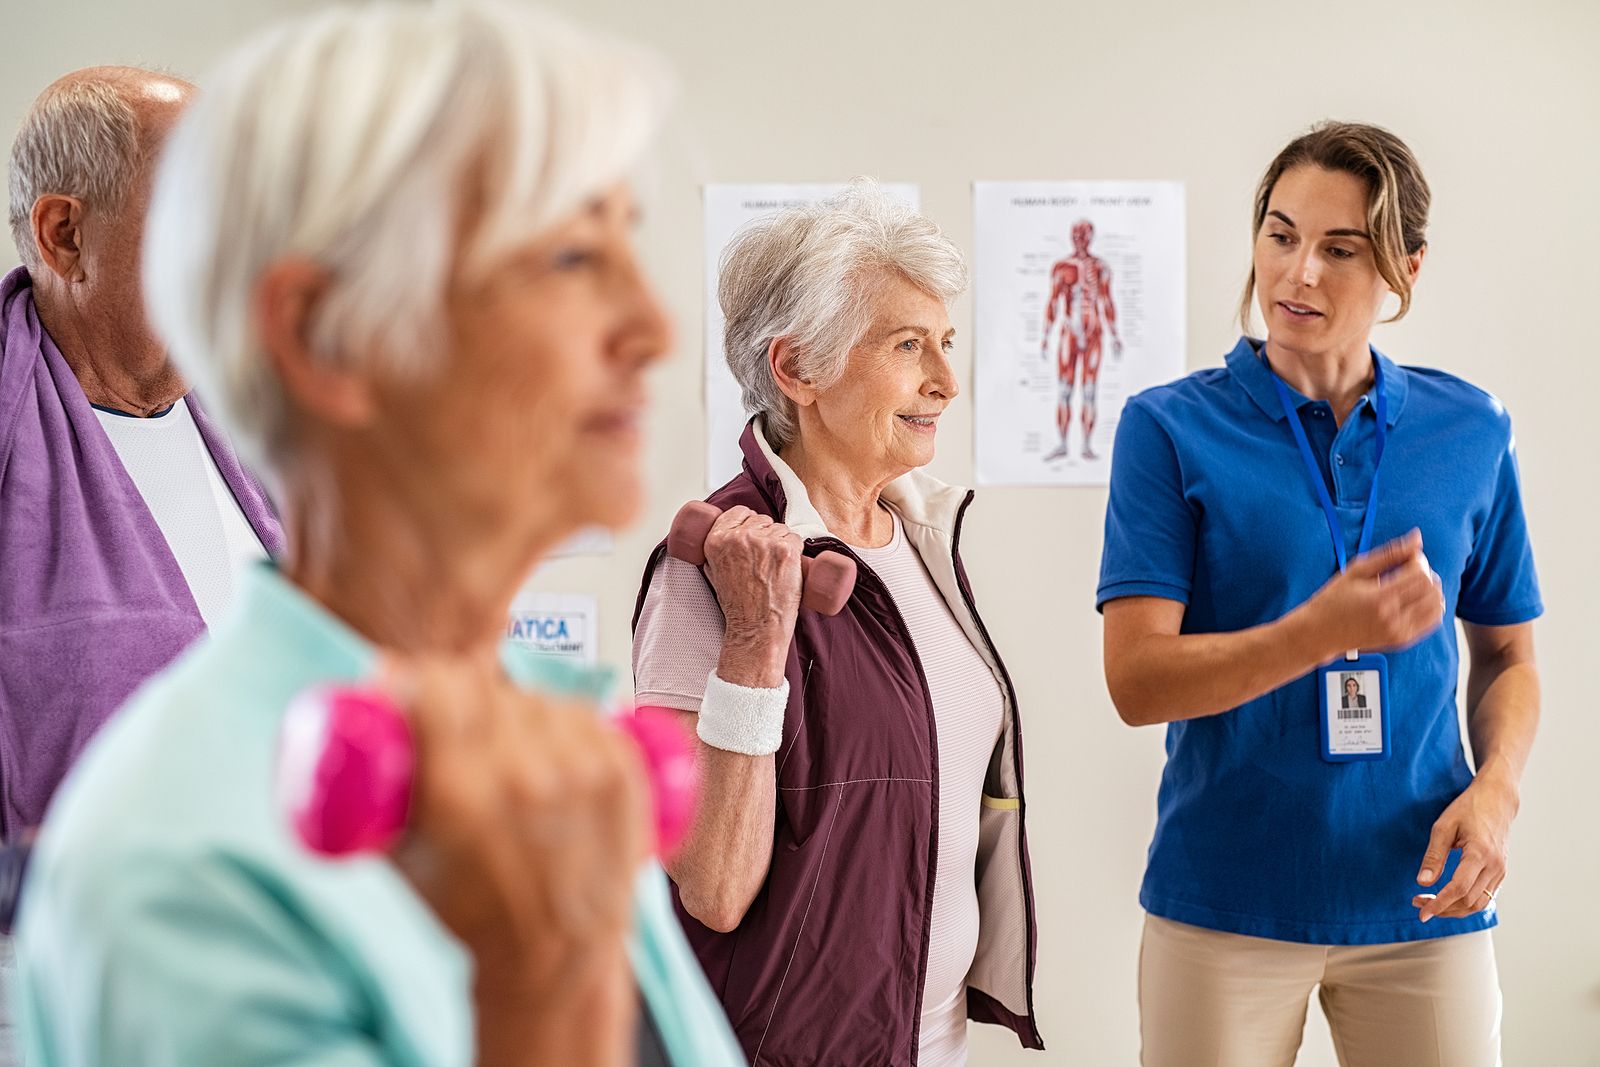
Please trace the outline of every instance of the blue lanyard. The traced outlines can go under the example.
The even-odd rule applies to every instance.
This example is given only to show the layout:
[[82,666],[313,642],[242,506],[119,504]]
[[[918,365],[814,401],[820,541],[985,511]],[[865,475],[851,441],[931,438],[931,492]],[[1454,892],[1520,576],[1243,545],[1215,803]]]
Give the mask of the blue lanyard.
[[[1347,554],[1340,521],[1303,426],[1285,384],[1268,363],[1268,368],[1314,489],[1324,511],[1340,572],[1347,568]],[[1387,411],[1386,393],[1381,362],[1374,356],[1376,403],[1376,436],[1374,466],[1370,492],[1367,501],[1357,555],[1370,551],[1375,525],[1381,466],[1387,435],[1386,419]]]

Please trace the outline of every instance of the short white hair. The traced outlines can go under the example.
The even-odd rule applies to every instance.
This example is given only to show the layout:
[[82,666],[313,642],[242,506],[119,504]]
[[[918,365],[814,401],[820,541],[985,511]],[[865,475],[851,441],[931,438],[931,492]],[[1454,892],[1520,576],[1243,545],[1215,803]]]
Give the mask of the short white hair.
[[30,108],[13,142],[8,166],[9,226],[19,258],[32,271],[42,267],[32,230],[32,211],[39,198],[50,194],[75,197],[90,211],[114,212],[123,205],[145,161],[145,147],[134,107],[112,77],[65,78],[47,88]]
[[858,178],[837,196],[815,204],[796,207],[753,221],[738,233],[721,258],[718,297],[725,319],[724,348],[729,367],[741,388],[746,411],[763,416],[763,427],[772,446],[784,447],[798,430],[793,403],[778,387],[767,358],[772,342],[787,337],[795,349],[795,373],[824,389],[836,383],[844,372],[849,354],[871,326],[872,290],[885,274],[897,274],[947,305],[965,290],[968,273],[961,253],[937,225],[868,179]]
[[371,355],[399,375],[436,369],[444,339],[443,303],[467,192],[483,189],[483,211],[462,257],[475,269],[560,221],[639,162],[663,118],[671,82],[656,55],[585,31],[556,17],[495,0],[418,4],[389,1],[336,8],[288,23],[233,53],[202,88],[169,142],[157,177],[144,244],[145,287],[152,320],[181,371],[220,416],[245,458],[270,470],[284,457],[285,400],[253,327],[251,293],[261,270],[280,257],[305,257],[325,268],[332,280],[310,323],[310,344],[321,359],[346,362]]

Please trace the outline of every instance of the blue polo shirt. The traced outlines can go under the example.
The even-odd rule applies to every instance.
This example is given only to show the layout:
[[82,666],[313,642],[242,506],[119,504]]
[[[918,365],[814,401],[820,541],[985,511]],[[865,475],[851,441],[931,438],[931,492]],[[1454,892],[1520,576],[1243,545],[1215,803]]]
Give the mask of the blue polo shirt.
[[[1494,908],[1468,917],[1420,922],[1410,901],[1433,822],[1471,780],[1458,725],[1456,698],[1459,656],[1455,626],[1446,623],[1409,650],[1389,654],[1391,756],[1380,761],[1331,763],[1321,759],[1315,672],[1223,714],[1169,724],[1156,827],[1140,899],[1151,914],[1211,929],[1297,942],[1352,945],[1408,941],[1480,930],[1496,924]],[[1277,619],[1312,596],[1337,570],[1327,524],[1266,366],[1250,339],[1241,339],[1221,368],[1205,370],[1131,398],[1117,432],[1097,604],[1128,596],[1157,596],[1186,604],[1183,633],[1232,632]],[[1388,390],[1388,432],[1373,546],[1420,528],[1428,561],[1442,579],[1447,616],[1482,625],[1522,624],[1543,612],[1523,511],[1510,417],[1496,398],[1447,373],[1396,365],[1374,349]],[[1347,550],[1354,557],[1374,468],[1375,394],[1363,397],[1343,426],[1336,426],[1331,406],[1290,392],[1340,517]],[[1459,856],[1453,852],[1439,887],[1452,875]]]

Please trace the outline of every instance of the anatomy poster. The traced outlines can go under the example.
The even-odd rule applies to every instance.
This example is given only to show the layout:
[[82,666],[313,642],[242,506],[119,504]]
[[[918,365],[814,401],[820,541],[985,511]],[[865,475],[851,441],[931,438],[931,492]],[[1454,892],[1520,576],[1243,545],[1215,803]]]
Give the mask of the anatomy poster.
[[[705,187],[706,314],[705,319],[705,389],[707,441],[707,486],[715,490],[738,473],[742,457],[737,443],[750,414],[744,410],[740,389],[728,368],[723,347],[723,318],[718,299],[719,263],[724,250],[738,230],[753,220],[795,206],[817,202],[844,190],[845,183],[809,183],[765,184],[710,184]],[[916,185],[885,183],[880,188],[914,207],[919,207],[919,191]]]
[[1112,446],[1122,407],[1128,396],[1181,375],[1185,368],[1185,224],[1183,183],[1147,181],[978,182],[975,184],[974,296],[976,311],[975,376],[976,478],[982,484],[1107,485]]
[[594,665],[597,655],[597,598],[591,595],[522,591],[513,599],[505,636],[539,653],[573,659],[587,665]]

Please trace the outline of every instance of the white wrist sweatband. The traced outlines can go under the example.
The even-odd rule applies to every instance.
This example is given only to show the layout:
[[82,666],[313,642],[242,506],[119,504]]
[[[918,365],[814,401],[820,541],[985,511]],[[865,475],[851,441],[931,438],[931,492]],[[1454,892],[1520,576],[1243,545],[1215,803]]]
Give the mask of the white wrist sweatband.
[[781,746],[783,722],[790,688],[786,678],[778,688],[750,688],[727,682],[712,671],[708,677],[697,723],[697,735],[709,746],[731,752],[754,756],[775,754]]

